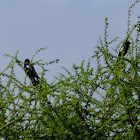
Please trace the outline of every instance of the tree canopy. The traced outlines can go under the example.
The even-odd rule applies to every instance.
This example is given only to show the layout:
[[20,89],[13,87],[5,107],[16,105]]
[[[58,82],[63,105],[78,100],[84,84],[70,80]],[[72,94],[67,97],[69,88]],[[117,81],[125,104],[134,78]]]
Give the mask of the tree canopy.
[[[7,139],[51,139],[86,140],[95,139],[99,140],[110,139],[140,139],[140,66],[139,62],[140,54],[140,21],[138,16],[138,22],[131,26],[131,14],[132,8],[140,1],[138,0],[129,8],[128,15],[128,20],[126,36],[120,43],[112,48],[112,44],[115,44],[119,36],[108,42],[108,18],[105,19],[105,30],[103,40],[100,36],[94,55],[90,57],[88,62],[83,60],[80,66],[73,64],[73,69],[71,71],[64,67],[66,74],[61,74],[50,83],[47,83],[45,76],[45,66],[50,65],[54,63],[58,63],[58,59],[50,62],[46,62],[39,60],[34,63],[34,57],[41,51],[46,49],[41,47],[33,56],[31,61],[33,64],[42,67],[42,72],[38,75],[41,77],[40,82],[37,86],[32,85],[32,83],[27,84],[28,76],[25,75],[24,80],[20,81],[16,76],[15,65],[20,69],[24,70],[22,61],[18,57],[18,50],[14,57],[8,54],[4,56],[11,58],[10,62],[4,70],[0,72],[0,76],[1,80],[0,85],[0,138]],[[118,55],[118,47],[119,49],[127,38],[131,43],[131,44],[126,55],[116,62]],[[3,84],[3,79],[6,81]]]

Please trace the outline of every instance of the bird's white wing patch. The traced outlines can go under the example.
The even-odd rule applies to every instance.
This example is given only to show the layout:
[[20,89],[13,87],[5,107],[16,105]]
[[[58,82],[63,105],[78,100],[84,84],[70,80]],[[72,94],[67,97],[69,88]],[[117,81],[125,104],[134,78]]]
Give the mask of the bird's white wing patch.
[[29,65],[26,65],[27,68],[29,68]]
[[34,77],[35,80],[38,80],[36,79],[38,78]]
[[35,81],[39,81],[39,79],[35,77],[34,78]]
[[120,51],[124,50],[123,49],[123,47],[121,47]]

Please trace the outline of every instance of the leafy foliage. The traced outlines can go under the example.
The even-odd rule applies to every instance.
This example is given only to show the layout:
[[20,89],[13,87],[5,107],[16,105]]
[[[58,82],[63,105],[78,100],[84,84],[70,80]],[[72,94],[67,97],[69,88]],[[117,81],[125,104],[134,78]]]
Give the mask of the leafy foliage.
[[[104,41],[100,38],[93,56],[89,60],[88,62],[82,61],[80,66],[73,64],[73,70],[71,71],[63,67],[67,74],[60,74],[52,83],[48,84],[44,76],[46,71],[45,66],[59,61],[55,60],[50,62],[37,61],[33,64],[38,64],[42,69],[40,84],[36,88],[31,84],[27,84],[27,75],[23,81],[16,79],[15,66],[17,66],[23,70],[23,62],[18,59],[18,51],[15,56],[5,55],[6,57],[10,57],[11,61],[7,66],[0,74],[1,79],[5,79],[6,83],[0,82],[0,138],[7,139],[57,139],[55,140],[66,139],[80,140],[99,139],[139,139],[140,135],[140,67],[139,62],[140,42],[140,21],[131,27],[130,26],[131,9],[140,1],[138,0],[129,8],[128,19],[128,29],[125,36],[131,40],[131,46],[126,56],[116,63],[117,57],[115,53],[117,48],[113,48],[114,52],[112,53],[111,45],[119,38],[117,37],[109,41],[107,32],[108,26],[108,21],[106,17],[105,22],[105,28]],[[37,54],[46,48],[41,48],[33,56],[32,61]],[[125,39],[118,45],[120,47]],[[135,38],[133,37],[133,33],[135,34]]]

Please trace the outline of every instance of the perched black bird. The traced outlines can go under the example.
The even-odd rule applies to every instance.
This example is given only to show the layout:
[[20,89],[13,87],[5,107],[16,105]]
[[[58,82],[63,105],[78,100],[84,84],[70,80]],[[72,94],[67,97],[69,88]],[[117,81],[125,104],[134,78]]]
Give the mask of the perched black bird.
[[127,39],[123,44],[119,52],[118,57],[124,57],[126,54],[129,48],[130,43],[131,44]]
[[131,44],[127,39],[123,44],[121,48],[120,49],[116,63],[117,62],[118,62],[120,58],[125,56],[129,48],[130,43]]
[[25,59],[24,64],[24,69],[26,74],[27,74],[31,81],[34,86],[38,85],[40,81],[40,79],[35,70],[32,64],[31,64],[29,59]]

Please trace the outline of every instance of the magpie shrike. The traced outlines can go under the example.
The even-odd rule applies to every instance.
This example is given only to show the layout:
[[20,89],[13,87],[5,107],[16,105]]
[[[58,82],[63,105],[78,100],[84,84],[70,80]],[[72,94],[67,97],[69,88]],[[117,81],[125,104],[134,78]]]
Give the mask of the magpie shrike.
[[24,64],[24,68],[25,72],[30,79],[33,85],[36,86],[39,84],[40,80],[40,79],[35,70],[32,64],[31,64],[29,59],[25,59]]
[[119,54],[118,52],[118,57],[117,61],[121,58],[119,57],[124,57],[126,54],[128,50],[131,43],[127,40],[123,43],[123,44],[121,48],[120,49]]

